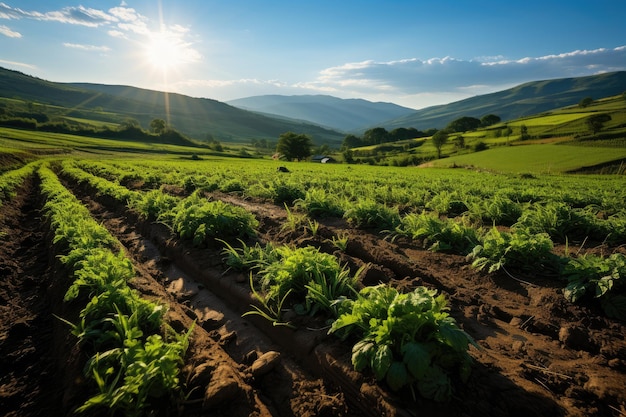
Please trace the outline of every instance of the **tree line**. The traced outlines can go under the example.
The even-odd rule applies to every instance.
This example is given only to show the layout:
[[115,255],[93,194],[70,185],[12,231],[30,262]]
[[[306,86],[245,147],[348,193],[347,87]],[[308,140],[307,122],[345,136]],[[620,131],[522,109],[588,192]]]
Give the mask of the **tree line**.
[[452,133],[469,131],[474,130],[480,127],[486,127],[500,122],[501,120],[498,115],[489,114],[480,119],[466,116],[456,119],[448,124],[444,129],[437,129],[433,128],[425,131],[421,131],[414,128],[398,128],[388,131],[382,127],[375,127],[364,132],[363,136],[359,137],[353,134],[347,135],[342,143],[342,148],[347,149],[355,148],[405,140],[432,136],[439,132],[443,132],[448,135]]

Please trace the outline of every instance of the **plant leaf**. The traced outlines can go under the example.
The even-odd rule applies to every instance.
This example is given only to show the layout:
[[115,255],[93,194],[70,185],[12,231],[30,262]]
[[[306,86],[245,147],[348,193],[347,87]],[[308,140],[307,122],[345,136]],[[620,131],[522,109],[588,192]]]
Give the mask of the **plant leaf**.
[[407,367],[412,376],[418,379],[423,378],[429,368],[431,359],[429,350],[426,344],[416,342],[411,342],[404,345],[402,349],[403,361]]
[[393,360],[393,354],[391,349],[389,345],[382,345],[377,347],[377,348],[372,359],[372,369],[377,380],[382,380],[390,367]]
[[451,385],[448,377],[441,368],[436,365],[428,368],[428,371],[424,377],[418,381],[418,389],[421,395],[427,398],[440,402],[449,400],[451,396]]
[[406,367],[404,363],[399,361],[393,361],[390,366],[387,372],[386,377],[386,381],[390,388],[394,391],[398,390],[408,383],[409,379],[409,375]]
[[360,372],[364,370],[365,368],[371,364],[375,351],[375,345],[373,342],[365,340],[361,340],[354,345],[352,351],[352,358],[351,356],[352,363],[356,371]]

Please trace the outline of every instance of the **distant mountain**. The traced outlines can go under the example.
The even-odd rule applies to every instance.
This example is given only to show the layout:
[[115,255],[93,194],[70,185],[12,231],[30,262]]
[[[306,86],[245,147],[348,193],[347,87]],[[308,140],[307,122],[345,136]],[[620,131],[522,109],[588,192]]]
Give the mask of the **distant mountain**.
[[342,99],[326,95],[297,95],[293,96],[275,95],[261,95],[228,101],[227,103],[238,108],[300,120],[305,120],[320,125],[347,132],[359,129],[364,126],[375,125],[380,122],[405,116],[412,114],[415,110],[390,103],[378,102],[373,102],[361,99]]
[[161,118],[168,121],[177,130],[193,138],[202,140],[210,137],[220,141],[235,142],[245,142],[253,138],[277,139],[280,134],[289,131],[311,135],[314,144],[340,144],[345,135],[331,129],[324,128],[314,124],[271,117],[240,109],[215,100],[189,97],[184,95],[123,86],[83,83],[57,83],[44,80],[11,70],[0,68],[0,96],[21,99],[47,105],[68,108],[68,112],[89,118],[111,122],[122,122],[127,118],[133,118],[139,121],[144,128],[148,127],[151,120]]
[[433,128],[443,128],[453,120],[465,116],[480,118],[488,114],[496,114],[504,121],[541,113],[547,111],[579,103],[583,98],[589,97],[596,99],[620,94],[626,91],[626,71],[621,71],[591,76],[558,79],[530,82],[502,91],[470,98],[444,105],[430,107],[416,111],[411,114],[377,124],[373,122],[361,130],[377,126],[384,127],[389,130],[400,127],[412,127],[422,130]]

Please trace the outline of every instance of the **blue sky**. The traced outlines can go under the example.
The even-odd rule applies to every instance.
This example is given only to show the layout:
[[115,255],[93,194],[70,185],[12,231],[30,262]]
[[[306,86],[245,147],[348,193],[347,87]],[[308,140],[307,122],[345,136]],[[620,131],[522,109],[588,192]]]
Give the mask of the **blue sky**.
[[52,81],[118,84],[175,92],[223,101],[262,94],[328,94],[338,97],[390,102],[418,109],[508,88],[527,81],[596,74],[626,69],[626,0],[517,1],[413,0],[190,0],[58,1],[0,0],[0,66]]

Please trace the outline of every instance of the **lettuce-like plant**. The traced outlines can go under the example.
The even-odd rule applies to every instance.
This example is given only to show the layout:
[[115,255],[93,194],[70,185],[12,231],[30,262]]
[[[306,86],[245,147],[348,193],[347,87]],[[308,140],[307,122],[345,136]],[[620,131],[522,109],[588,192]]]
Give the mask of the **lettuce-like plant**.
[[490,273],[494,272],[506,266],[522,269],[526,269],[549,263],[552,257],[551,252],[553,244],[549,236],[544,233],[533,233],[525,229],[516,229],[511,232],[502,232],[494,227],[482,237],[482,244],[475,246],[467,258],[472,261],[472,266],[480,270],[487,268]]
[[615,253],[606,258],[593,255],[585,255],[569,260],[564,269],[563,276],[568,279],[568,284],[564,290],[564,295],[570,302],[577,302],[588,296],[592,296],[599,300],[604,311],[610,317],[626,320],[626,256],[619,253]]
[[404,294],[389,286],[380,285],[362,289],[357,300],[345,300],[339,308],[341,314],[333,323],[329,332],[335,333],[342,338],[354,337],[358,340],[352,348],[352,363],[356,371],[371,370],[377,380],[384,380],[392,390],[398,390],[405,386],[417,389],[423,397],[441,401],[449,400],[452,393],[452,382],[455,375],[465,382],[469,376],[472,360],[468,353],[469,345],[478,346],[468,334],[458,327],[454,319],[449,315],[445,297],[435,290],[419,287],[412,292]]

